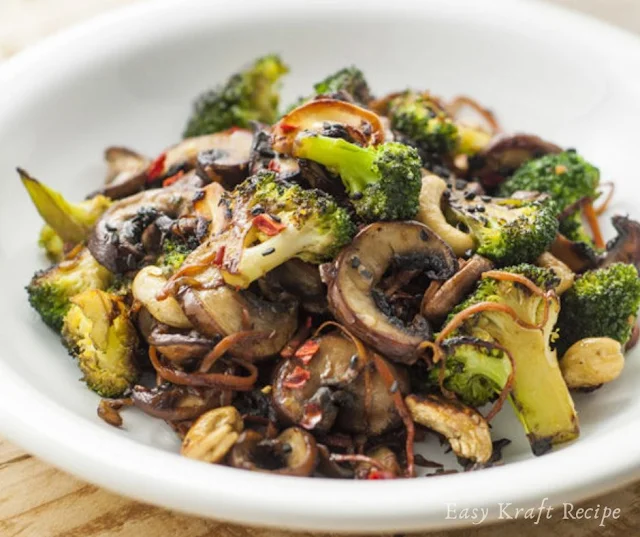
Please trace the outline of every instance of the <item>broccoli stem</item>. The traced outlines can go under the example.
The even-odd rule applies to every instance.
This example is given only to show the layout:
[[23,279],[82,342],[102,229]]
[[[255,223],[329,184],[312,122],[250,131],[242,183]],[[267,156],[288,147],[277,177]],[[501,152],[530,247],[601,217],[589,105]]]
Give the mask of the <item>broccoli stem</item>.
[[539,330],[523,328],[514,323],[510,328],[509,340],[515,344],[509,345],[515,364],[515,374],[510,401],[529,438],[534,454],[542,454],[551,446],[575,439],[579,433],[579,427],[572,399],[564,381],[555,355],[547,346],[547,337],[542,337]]
[[243,249],[237,269],[234,273],[223,271],[224,280],[229,285],[246,288],[249,284],[308,248],[313,246],[318,240],[317,234],[301,232],[292,228],[286,228],[277,235],[253,246]]
[[369,149],[363,148],[340,139],[321,136],[307,136],[298,141],[295,152],[298,158],[305,158],[323,164],[330,172],[340,176],[349,195],[360,193],[370,184],[376,182],[380,179],[372,170],[375,159],[375,153]]

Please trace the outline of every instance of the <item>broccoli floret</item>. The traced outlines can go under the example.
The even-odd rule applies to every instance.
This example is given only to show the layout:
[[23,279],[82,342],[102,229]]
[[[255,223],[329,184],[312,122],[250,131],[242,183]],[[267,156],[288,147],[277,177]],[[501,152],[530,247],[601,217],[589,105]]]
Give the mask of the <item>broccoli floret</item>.
[[234,127],[248,128],[253,120],[271,124],[276,120],[279,101],[277,81],[288,72],[288,68],[276,54],[258,58],[251,67],[230,77],[222,86],[207,92],[198,97],[193,106],[193,110],[183,135],[185,138],[214,133]]
[[555,208],[550,204],[537,201],[483,197],[481,198],[452,191],[445,206],[445,215],[450,224],[464,227],[472,235],[477,246],[477,253],[487,257],[498,264],[505,265],[527,262],[531,262],[550,247],[557,234],[558,228]]
[[158,265],[172,273],[178,270],[182,265],[187,256],[191,253],[196,245],[176,237],[168,237],[164,239],[162,246],[163,252],[158,262]]
[[[349,243],[355,234],[355,227],[347,211],[337,205],[333,198],[319,190],[305,190],[297,184],[277,179],[274,172],[262,172],[239,185],[231,195],[233,216],[242,220],[248,217],[251,227],[244,237],[244,242],[238,263],[232,270],[223,270],[224,279],[229,284],[246,288],[250,283],[291,258],[298,258],[316,264],[331,260],[343,246]],[[233,228],[229,233],[234,234]]]
[[324,95],[334,97],[342,92],[348,93],[357,104],[367,104],[371,99],[370,89],[362,71],[354,66],[340,69],[340,70],[328,76],[323,80],[314,85],[314,90],[316,95]]
[[78,365],[84,375],[84,380],[89,388],[104,397],[116,397],[122,395],[133,383],[136,378],[136,372],[134,361],[138,343],[137,332],[129,318],[129,312],[123,301],[118,297],[97,289],[89,289],[73,297],[71,306],[65,316],[62,331],[63,342],[70,352],[78,361]]
[[98,195],[90,199],[77,203],[72,203],[66,200],[61,194],[28,175],[24,170],[18,169],[20,177],[38,212],[49,227],[42,230],[39,243],[44,246],[48,253],[56,253],[60,245],[64,243],[79,244],[87,238],[95,223],[98,219],[111,204],[111,200],[104,196]]
[[617,340],[623,345],[629,340],[640,305],[640,281],[637,270],[632,264],[616,263],[607,267],[587,272],[577,279],[572,287],[562,295],[559,323],[560,337],[557,343],[558,351],[561,357],[571,345],[582,339],[589,337],[607,337]]
[[[550,270],[528,265],[520,265],[516,267],[507,268],[502,272],[519,274],[527,278],[548,294],[546,298],[518,282],[486,277],[480,281],[471,296],[454,310],[453,315],[481,302],[490,302],[510,307],[520,323],[505,311],[486,309],[469,317],[451,336],[462,335],[477,338],[500,345],[509,352],[514,362],[515,371],[510,400],[529,438],[534,454],[542,454],[553,445],[569,441],[577,437],[579,433],[577,417],[572,400],[559,368],[556,353],[550,345],[560,308],[559,298],[551,292],[558,279]],[[531,326],[526,328],[522,322]]]
[[528,161],[517,169],[513,176],[502,184],[500,188],[500,195],[507,197],[518,191],[534,191],[549,194],[556,203],[561,212],[572,204],[586,197],[594,199],[597,195],[597,190],[600,178],[599,170],[587,162],[574,151],[553,154],[549,154],[539,158]]
[[420,159],[415,149],[405,145],[391,142],[372,147],[364,148],[341,139],[318,136],[307,136],[299,139],[294,148],[295,156],[317,162],[327,167],[329,171],[340,176],[356,212],[359,217],[367,222],[386,220],[407,220],[415,217],[419,208],[419,198],[421,187],[421,170]]
[[60,261],[64,258],[64,242],[56,232],[47,223],[42,227],[38,241],[38,245],[45,250],[46,255],[51,262],[56,263]]
[[[465,404],[478,407],[494,400],[507,385],[513,370],[511,360],[505,351],[488,342],[474,338],[464,337],[455,337],[446,340],[443,345],[446,357],[444,379],[444,387],[458,395]],[[440,367],[437,366],[430,371],[430,382],[435,385],[439,384]]]
[[341,69],[329,75],[323,80],[314,85],[314,95],[306,97],[299,98],[294,104],[289,107],[289,111],[320,95],[331,98],[342,100],[351,100],[357,104],[366,105],[372,98],[368,84],[361,70],[354,66]]
[[442,156],[451,152],[455,149],[459,142],[458,128],[453,122],[427,95],[414,92],[407,91],[391,100],[389,104],[389,113],[392,129],[400,133],[413,145],[418,148],[424,163],[427,167],[440,162]]
[[39,313],[45,323],[56,331],[60,331],[64,317],[70,306],[70,299],[79,293],[88,289],[105,289],[111,282],[112,274],[98,263],[91,255],[87,249],[83,249],[75,258],[64,261],[42,272],[37,273],[26,288],[31,306]]

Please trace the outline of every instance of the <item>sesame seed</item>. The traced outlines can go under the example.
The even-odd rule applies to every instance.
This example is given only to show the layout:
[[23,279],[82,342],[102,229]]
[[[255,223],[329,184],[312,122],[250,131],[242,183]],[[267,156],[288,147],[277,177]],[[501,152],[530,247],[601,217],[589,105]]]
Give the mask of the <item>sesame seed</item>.
[[469,191],[465,193],[464,198],[469,201],[474,200],[476,196],[476,193],[472,191]]
[[275,248],[271,247],[272,248],[269,248],[263,252],[262,251],[262,256],[267,256],[272,254],[276,251]]

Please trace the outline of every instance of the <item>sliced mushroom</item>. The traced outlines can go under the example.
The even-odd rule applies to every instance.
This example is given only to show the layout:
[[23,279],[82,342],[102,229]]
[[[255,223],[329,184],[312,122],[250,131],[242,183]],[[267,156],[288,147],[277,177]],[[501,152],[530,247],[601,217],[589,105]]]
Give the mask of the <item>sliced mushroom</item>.
[[226,197],[226,190],[218,183],[213,183],[201,189],[194,198],[194,211],[199,215],[207,219],[210,223],[208,231],[210,237],[215,237],[228,227],[230,220],[230,214]]
[[560,295],[572,287],[575,279],[575,274],[568,266],[549,252],[542,253],[535,262],[538,266],[552,270],[559,279],[559,283],[555,288],[556,295]]
[[291,155],[293,151],[294,141],[298,134],[303,131],[321,132],[326,128],[326,124],[337,124],[353,130],[358,133],[365,145],[375,145],[384,141],[385,133],[379,117],[375,113],[351,103],[332,99],[318,99],[306,103],[296,108],[284,116],[273,126],[271,140],[273,149],[280,154]]
[[357,464],[355,471],[355,477],[358,479],[370,479],[377,475],[386,478],[396,478],[402,474],[402,470],[395,454],[388,446],[378,446],[367,451],[365,455],[379,464],[375,466],[370,462],[364,461]]
[[226,189],[231,189],[248,177],[253,135],[250,131],[243,129],[234,129],[213,136],[217,136],[211,148],[198,153],[196,167],[198,174],[210,182],[221,183]]
[[[185,139],[163,151],[157,159],[151,164],[146,182],[156,186],[166,178],[173,176],[181,171],[185,172],[196,168],[198,155],[202,152],[214,150],[219,150],[219,156],[221,166],[229,165],[236,168],[235,172],[240,173],[238,166],[242,167],[241,161],[246,153],[245,169],[248,170],[249,153],[253,136],[250,130],[233,128],[225,131]],[[227,169],[225,173],[233,175],[232,169]],[[207,179],[206,173],[203,178]]]
[[619,262],[633,264],[640,272],[640,223],[626,216],[617,215],[612,218],[612,223],[618,234],[616,238],[609,242],[606,255],[601,266],[607,266]]
[[131,397],[134,405],[145,413],[154,417],[169,421],[178,421],[193,420],[210,410],[221,406],[223,399],[223,394],[221,390],[214,388],[199,388],[165,384],[149,389],[142,386],[134,386],[131,393]]
[[[310,430],[326,432],[334,428],[349,433],[361,433],[369,435],[379,435],[400,425],[401,421],[394,404],[393,398],[379,374],[360,361],[356,347],[352,341],[336,333],[331,333],[315,339],[317,350],[304,365],[296,358],[283,360],[275,371],[272,396],[274,405],[281,419],[286,423],[296,424]],[[389,363],[389,368],[396,379],[398,391],[403,394],[408,392],[408,381],[404,372]]]
[[280,178],[290,180],[297,180],[300,176],[301,171],[297,160],[294,158],[278,155],[271,146],[271,138],[270,127],[262,126],[255,132],[251,150],[250,167],[250,174],[254,175],[263,170],[270,170],[276,172]]
[[597,267],[600,260],[595,251],[588,245],[583,243],[571,241],[563,235],[558,234],[550,249],[551,254],[575,273],[580,273]]
[[415,422],[441,434],[448,440],[454,453],[459,457],[479,463],[485,463],[490,460],[493,448],[488,425],[485,419],[475,410],[459,402],[445,399],[439,396],[433,395],[420,396],[416,395],[410,395],[405,398],[406,404]]
[[529,160],[553,153],[560,153],[562,148],[535,135],[523,134],[511,134],[497,137],[478,154],[469,159],[469,174],[473,177],[477,177],[485,187],[492,188],[499,185],[519,167]]
[[431,330],[427,321],[420,315],[416,315],[410,325],[380,309],[374,297],[375,289],[389,267],[394,263],[406,270],[413,270],[423,273],[432,280],[444,280],[452,276],[458,268],[457,260],[449,246],[425,225],[415,222],[385,222],[370,224],[356,236],[351,245],[343,249],[330,270],[324,271],[327,278],[329,307],[336,318],[357,336],[385,356],[404,363],[414,363],[418,356],[417,346],[425,339],[430,338]]
[[111,205],[98,221],[88,241],[88,248],[95,259],[102,265],[114,273],[123,273],[140,268],[154,259],[158,252],[148,251],[144,242],[145,231],[161,217],[178,218],[192,210],[192,202],[196,189],[184,186],[177,188],[168,188],[144,191],[119,201]]
[[[277,354],[291,338],[296,331],[298,319],[296,302],[273,303],[265,300],[250,291],[238,291],[225,285],[219,285],[212,288],[199,288],[187,284],[177,292],[176,297],[188,319],[199,332],[208,337],[225,336],[244,331],[255,331],[258,335],[254,338],[246,338],[229,350],[232,355],[249,360],[258,360]],[[219,272],[216,276],[216,268],[211,268],[208,272],[213,274],[212,278],[220,278]]]
[[318,461],[318,450],[314,437],[300,428],[293,427],[283,431],[276,439],[266,439],[258,432],[251,430],[245,431],[240,437],[230,453],[229,460],[231,466],[248,470],[284,475],[297,476],[310,476],[314,471]]
[[235,443],[244,428],[242,417],[232,405],[212,410],[199,417],[189,430],[184,439],[181,450],[181,454],[186,457],[212,463],[220,463]]
[[427,173],[422,177],[422,186],[419,199],[420,203],[417,220],[428,226],[448,244],[452,249],[456,256],[462,256],[468,251],[473,249],[475,245],[473,238],[470,234],[462,231],[448,223],[442,210],[441,205],[444,193],[448,191],[446,182],[441,178],[435,175]]
[[325,313],[328,307],[327,298],[327,287],[322,281],[319,270],[317,265],[310,264],[298,259],[292,259],[271,271],[258,281],[262,293],[270,300],[274,302],[285,300],[290,301],[295,298],[300,301],[301,307],[309,313],[320,314]]
[[426,291],[422,302],[421,311],[423,316],[428,320],[437,323],[442,322],[455,306],[461,302],[464,298],[473,288],[479,279],[482,273],[492,269],[493,265],[491,261],[477,254],[462,264],[460,270],[456,273],[439,287],[431,288]]
[[146,177],[146,172],[151,162],[148,158],[136,152],[124,147],[110,147],[105,150],[105,157],[108,167],[108,172],[105,182],[105,186],[98,192],[114,200],[121,199],[134,194],[144,189]]
[[158,297],[164,290],[167,284],[167,280],[161,269],[155,266],[147,266],[140,270],[137,274],[132,284],[132,291],[134,299],[141,303],[148,311],[153,318],[162,323],[171,327],[191,329],[192,325],[175,298],[171,296],[159,300]]
[[564,380],[570,389],[594,389],[619,377],[624,367],[625,361],[621,345],[618,341],[604,337],[587,338],[574,343],[565,353],[559,363]]

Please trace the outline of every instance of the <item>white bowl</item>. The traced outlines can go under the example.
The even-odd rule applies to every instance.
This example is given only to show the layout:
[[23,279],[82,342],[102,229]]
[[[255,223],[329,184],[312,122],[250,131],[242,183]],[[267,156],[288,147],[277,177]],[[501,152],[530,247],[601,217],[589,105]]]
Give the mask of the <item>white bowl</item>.
[[[307,92],[314,80],[352,62],[363,69],[377,95],[409,85],[447,96],[467,93],[496,110],[508,129],[533,132],[564,145],[576,147],[618,184],[614,212],[634,212],[638,197],[637,168],[640,79],[640,45],[636,38],[591,20],[538,2],[452,0],[380,0],[327,2],[286,0],[225,3],[175,0],[143,4],[108,15],[41,43],[0,67],[0,171],[3,179],[0,202],[0,307],[3,347],[0,356],[0,433],[44,459],[87,480],[138,499],[197,514],[246,523],[315,530],[396,531],[432,528],[470,522],[446,517],[448,505],[490,508],[489,518],[497,518],[499,501],[519,506],[538,505],[545,496],[552,504],[578,500],[640,477],[640,452],[636,446],[640,427],[640,355],[632,352],[622,378],[591,395],[577,396],[583,434],[577,443],[540,458],[532,458],[522,432],[506,408],[496,424],[493,437],[507,436],[515,441],[505,452],[507,465],[483,471],[425,479],[367,482],[276,477],[199,463],[177,456],[175,437],[160,421],[126,411],[124,430],[113,429],[96,418],[97,398],[78,379],[80,374],[57,340],[29,308],[23,288],[43,260],[36,246],[39,220],[13,169],[17,164],[70,195],[83,196],[102,179],[101,151],[109,144],[130,145],[152,155],[179,138],[193,96],[254,57],[270,51],[281,52],[292,69],[284,91],[285,102]],[[434,453],[442,450],[433,440],[426,448]]]

